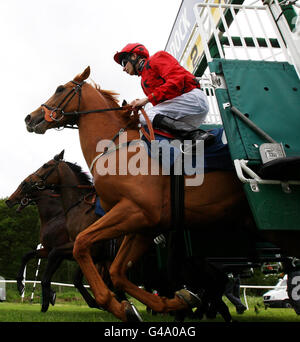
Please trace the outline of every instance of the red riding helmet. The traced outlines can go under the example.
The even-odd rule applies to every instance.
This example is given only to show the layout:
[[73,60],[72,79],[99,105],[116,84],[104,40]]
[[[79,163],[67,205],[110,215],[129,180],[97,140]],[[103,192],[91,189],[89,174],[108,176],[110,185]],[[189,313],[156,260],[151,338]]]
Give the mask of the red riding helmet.
[[118,64],[122,64],[121,63],[123,56],[124,55],[128,54],[135,53],[143,58],[149,58],[149,53],[147,49],[146,49],[144,45],[137,43],[129,43],[131,44],[127,44],[120,52],[118,52],[114,55],[114,59]]

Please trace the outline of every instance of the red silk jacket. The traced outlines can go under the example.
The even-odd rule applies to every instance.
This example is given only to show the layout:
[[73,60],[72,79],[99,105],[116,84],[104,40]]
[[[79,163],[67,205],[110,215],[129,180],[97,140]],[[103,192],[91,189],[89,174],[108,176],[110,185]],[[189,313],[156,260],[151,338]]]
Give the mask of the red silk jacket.
[[148,97],[150,102],[155,105],[166,100],[168,100],[188,92],[196,88],[200,88],[200,85],[196,77],[180,65],[174,57],[165,51],[159,51],[146,60],[143,68],[139,75],[141,78],[141,84],[144,92]]

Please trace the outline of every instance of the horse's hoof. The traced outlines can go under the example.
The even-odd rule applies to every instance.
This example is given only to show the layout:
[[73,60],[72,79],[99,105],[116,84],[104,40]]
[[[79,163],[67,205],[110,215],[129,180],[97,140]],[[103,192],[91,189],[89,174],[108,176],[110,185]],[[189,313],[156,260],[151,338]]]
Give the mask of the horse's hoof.
[[200,297],[196,294],[186,289],[182,289],[180,290],[175,292],[175,295],[179,297],[179,298],[183,300],[192,308],[196,307],[200,307],[202,305],[202,301]]
[[138,311],[134,305],[133,303],[127,301],[126,303],[125,301],[125,309],[126,321],[129,322],[143,322],[143,321]]
[[49,308],[49,304],[42,304],[41,311],[42,312],[44,313],[47,312],[48,308]]

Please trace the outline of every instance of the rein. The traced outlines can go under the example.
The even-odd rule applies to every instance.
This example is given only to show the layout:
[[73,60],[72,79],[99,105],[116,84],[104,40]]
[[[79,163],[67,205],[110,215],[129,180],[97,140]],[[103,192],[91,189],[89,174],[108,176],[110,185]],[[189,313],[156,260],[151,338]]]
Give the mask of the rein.
[[[50,122],[54,122],[52,121],[58,122],[62,120],[64,116],[79,116],[83,114],[99,113],[103,112],[114,111],[132,110],[132,106],[128,105],[123,106],[119,107],[110,108],[106,108],[84,111],[80,111],[81,93],[82,87],[86,82],[84,81],[79,83],[73,80],[71,82],[75,85],[64,97],[56,107],[53,107],[46,104],[42,104],[41,107],[43,107],[44,113],[44,117],[45,121]],[[148,141],[155,140],[152,124],[144,109],[140,108],[141,112],[145,119],[149,131],[149,135],[142,126],[141,131],[145,136]],[[63,111],[77,93],[78,95],[78,106],[76,111],[70,112]],[[75,128],[72,126],[64,126],[67,128]],[[58,118],[58,111],[60,111],[61,116]]]
[[[57,170],[58,165],[60,161],[56,161],[55,165],[43,176],[35,175],[42,180],[39,182],[28,182],[24,181],[22,185],[24,191],[26,192],[24,197],[21,199],[20,203],[22,206],[26,206],[37,201],[38,200],[44,197],[49,197],[56,198],[61,197],[61,193],[49,193],[32,197],[31,192],[35,190],[42,191],[46,190],[50,190],[66,188],[72,188],[81,190],[86,189],[94,190],[86,194],[85,194],[77,201],[68,208],[65,213],[66,214],[72,209],[84,201],[87,205],[94,206],[96,202],[96,193],[93,185],[84,184],[72,185],[67,185],[59,184],[61,185],[53,184],[46,184],[47,179],[53,172]],[[91,200],[87,199],[92,196]]]
[[[46,194],[41,194],[34,197],[30,196],[29,194],[25,194],[25,196],[20,200],[20,204],[24,207],[36,202],[43,198],[60,198],[62,194],[56,193],[48,193]],[[75,208],[77,206],[84,201],[84,202],[92,207],[95,205],[96,201],[96,193],[94,190],[93,192],[89,192],[88,194],[82,196],[78,201],[73,204],[65,211],[65,215],[67,215],[71,209]],[[94,187],[95,186],[82,185],[79,185],[75,186],[59,186],[60,188],[65,187],[70,187],[81,189],[93,189]],[[42,191],[46,189],[52,189],[52,185],[48,186],[50,187],[45,187],[44,189],[40,188],[39,191]],[[88,199],[91,197],[91,200]]]
[[[87,204],[91,206],[91,209],[95,206],[97,195],[95,191],[93,192],[91,192],[81,197],[78,201],[74,203],[65,211],[65,215],[67,215],[69,212],[71,210],[80,204],[84,201]],[[89,202],[88,198],[91,197],[91,199]],[[86,211],[87,214],[90,210],[90,209]]]
[[[25,194],[25,196],[20,200],[20,204],[23,206],[27,206],[31,204],[32,203],[34,203],[43,198],[59,198],[60,196],[60,194],[54,193],[49,193],[45,194],[33,197],[34,196],[29,196],[29,194]],[[43,190],[38,190],[41,191]]]
[[147,133],[143,127],[141,127],[141,130],[143,134],[150,143],[153,140],[155,140],[154,132],[152,124],[148,116],[143,108],[141,108],[141,111],[146,121],[149,132],[149,134]]

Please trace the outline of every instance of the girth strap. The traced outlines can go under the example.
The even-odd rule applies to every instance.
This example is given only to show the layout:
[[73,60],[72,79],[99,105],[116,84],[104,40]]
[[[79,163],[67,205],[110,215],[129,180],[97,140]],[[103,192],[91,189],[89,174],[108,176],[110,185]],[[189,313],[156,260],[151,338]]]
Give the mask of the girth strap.
[[171,229],[179,238],[177,240],[180,245],[180,248],[178,245],[178,249],[182,250],[183,254],[187,257],[192,257],[192,250],[189,237],[189,231],[185,225],[185,217],[184,212],[185,208],[184,179],[184,175],[174,175],[173,170],[170,177],[171,189]]
[[178,231],[183,229],[184,223],[184,176],[182,175],[174,175],[173,170],[172,170],[170,178],[171,192],[171,224],[172,230]]

